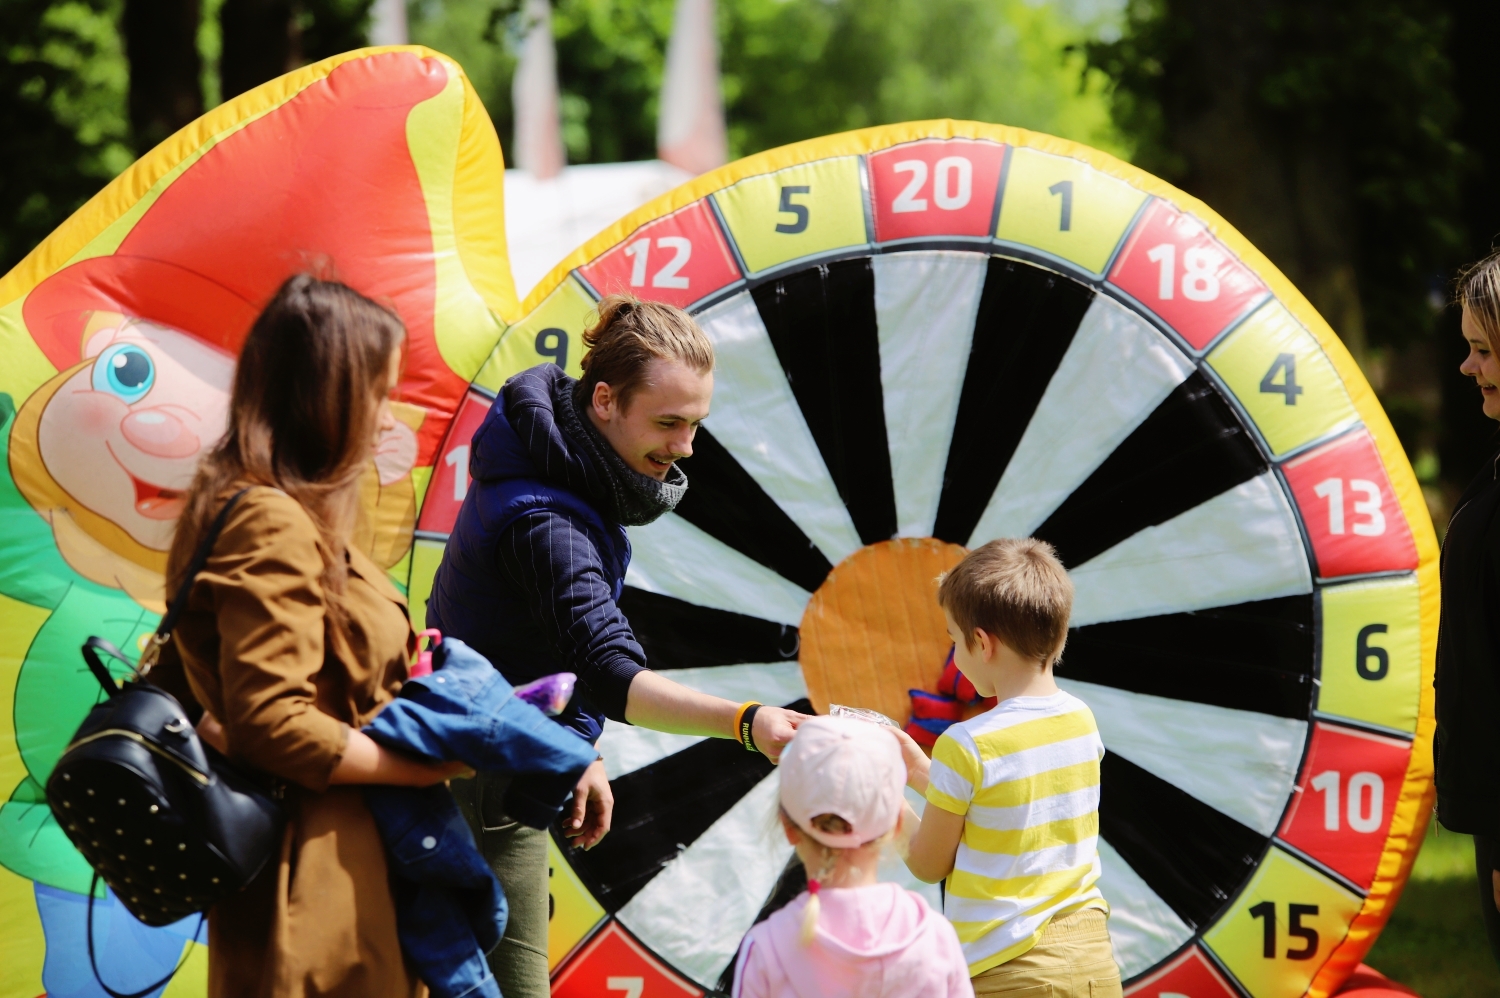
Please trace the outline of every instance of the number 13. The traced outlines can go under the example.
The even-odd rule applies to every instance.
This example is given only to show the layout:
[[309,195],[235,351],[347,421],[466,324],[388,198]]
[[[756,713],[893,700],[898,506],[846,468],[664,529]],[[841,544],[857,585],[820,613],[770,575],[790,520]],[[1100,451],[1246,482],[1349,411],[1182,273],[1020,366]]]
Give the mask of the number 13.
[[[1382,496],[1378,485],[1372,481],[1360,479],[1351,479],[1348,484],[1351,491],[1364,494],[1365,498],[1354,502],[1354,514],[1369,517],[1365,521],[1352,524],[1352,533],[1361,536],[1381,536],[1386,530],[1386,521],[1382,508]],[[1328,501],[1329,510],[1328,525],[1329,533],[1339,535],[1345,534],[1344,480],[1340,478],[1328,478],[1314,486],[1315,495]]]

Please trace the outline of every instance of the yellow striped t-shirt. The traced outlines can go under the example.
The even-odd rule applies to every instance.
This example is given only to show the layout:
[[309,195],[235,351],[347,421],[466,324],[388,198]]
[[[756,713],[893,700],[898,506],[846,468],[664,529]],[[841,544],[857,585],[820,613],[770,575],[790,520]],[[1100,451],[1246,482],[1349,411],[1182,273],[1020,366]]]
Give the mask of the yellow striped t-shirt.
[[1062,691],[1047,697],[1011,697],[982,715],[952,725],[937,741],[932,758],[928,804],[965,817],[963,834],[946,888],[945,913],[955,926],[972,976],[1031,950],[1052,918],[1092,906],[1109,911],[1096,885],[1101,872],[1097,845],[1100,765],[1104,750],[1092,712],[1082,701]]

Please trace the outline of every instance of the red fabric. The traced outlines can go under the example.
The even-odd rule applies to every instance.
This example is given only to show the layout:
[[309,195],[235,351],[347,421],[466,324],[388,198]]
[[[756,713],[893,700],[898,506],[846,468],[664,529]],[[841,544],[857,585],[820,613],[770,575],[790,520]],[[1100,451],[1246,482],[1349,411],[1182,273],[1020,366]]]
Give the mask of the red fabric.
[[1379,972],[1362,963],[1346,982],[1342,989],[1337,993],[1341,998],[1398,998],[1398,996],[1417,996],[1417,992],[1403,985],[1391,981]]
[[953,698],[931,694],[918,690],[910,690],[912,717],[917,718],[957,721],[962,719],[962,705]]
[[[440,61],[396,51],[347,61],[281,106],[222,140],[171,182],[124,239],[115,255],[84,260],[52,275],[29,295],[24,308],[26,326],[53,364],[61,370],[80,361],[83,312],[99,308],[161,322],[236,354],[256,314],[286,277],[307,269],[345,282],[366,295],[396,307],[410,334],[401,399],[447,415],[452,412],[467,386],[441,359],[434,334],[436,277],[432,236],[425,200],[405,137],[411,108],[443,91],[448,73]],[[448,419],[427,419],[420,432],[419,464],[430,464]]]
[[906,733],[910,736],[920,745],[930,747],[935,745],[939,736],[914,723],[908,723],[905,729]]

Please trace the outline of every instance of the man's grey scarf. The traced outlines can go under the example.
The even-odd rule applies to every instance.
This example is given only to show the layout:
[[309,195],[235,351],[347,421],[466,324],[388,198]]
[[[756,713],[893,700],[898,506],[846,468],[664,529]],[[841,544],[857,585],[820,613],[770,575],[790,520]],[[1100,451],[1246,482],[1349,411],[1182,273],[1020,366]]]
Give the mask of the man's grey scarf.
[[649,524],[676,507],[687,491],[688,483],[685,473],[674,462],[664,482],[638,472],[628,466],[585,414],[589,400],[583,396],[583,382],[560,378],[553,385],[553,405],[557,422],[568,436],[583,447],[604,475],[614,508],[608,511],[617,522],[627,526],[640,526]]

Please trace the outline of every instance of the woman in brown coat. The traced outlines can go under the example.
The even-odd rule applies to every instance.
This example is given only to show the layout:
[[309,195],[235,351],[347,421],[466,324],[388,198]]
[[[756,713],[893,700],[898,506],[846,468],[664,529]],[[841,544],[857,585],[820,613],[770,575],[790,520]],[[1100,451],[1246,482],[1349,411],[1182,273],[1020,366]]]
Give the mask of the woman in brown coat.
[[215,998],[408,998],[424,990],[401,957],[383,844],[361,796],[358,784],[428,785],[450,777],[462,767],[426,765],[381,748],[358,730],[391,700],[403,681],[414,642],[403,597],[369,558],[349,545],[361,475],[376,439],[393,420],[387,400],[399,377],[404,330],[396,316],[343,285],[299,275],[285,283],[249,333],[236,371],[226,437],[204,461],[189,492],[169,560],[169,591],[174,591],[203,533],[226,500],[246,486],[189,598],[174,638],[192,695],[205,710],[199,733],[232,759],[283,784],[289,818],[280,853],[248,889],[210,911],[209,992]]

